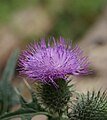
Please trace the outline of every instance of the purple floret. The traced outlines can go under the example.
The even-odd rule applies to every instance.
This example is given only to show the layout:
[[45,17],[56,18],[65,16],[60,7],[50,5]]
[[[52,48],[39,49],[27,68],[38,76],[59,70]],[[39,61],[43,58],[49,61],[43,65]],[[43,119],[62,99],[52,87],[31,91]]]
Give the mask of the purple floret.
[[33,45],[28,46],[27,50],[24,50],[21,55],[19,59],[19,61],[20,73],[25,75],[29,78],[33,80],[38,80],[42,82],[47,83],[51,82],[53,83],[55,79],[61,78],[65,79],[65,76],[68,75],[85,75],[89,73],[89,65],[88,58],[84,56],[83,57],[83,53],[79,47],[77,45],[75,48],[71,48],[71,46],[66,45],[63,38],[61,36],[59,42],[57,42],[54,38],[52,39],[53,45],[50,45],[50,41],[52,40],[49,40],[47,46],[44,38],[42,39],[40,44],[36,43]]

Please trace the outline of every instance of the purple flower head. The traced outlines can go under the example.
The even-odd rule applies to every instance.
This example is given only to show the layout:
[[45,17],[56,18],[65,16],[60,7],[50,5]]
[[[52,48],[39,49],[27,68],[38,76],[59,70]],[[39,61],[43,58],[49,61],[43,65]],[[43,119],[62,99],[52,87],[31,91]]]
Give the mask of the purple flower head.
[[25,75],[29,78],[34,80],[38,80],[43,82],[45,83],[49,83],[49,82],[53,83],[55,79],[62,78],[64,79],[66,75],[85,75],[89,73],[89,63],[87,57],[83,56],[83,53],[79,47],[77,45],[75,48],[71,48],[71,46],[70,45],[66,45],[64,41],[64,38],[60,37],[60,39],[58,43],[53,37],[52,41],[53,45],[50,45],[50,41],[52,40],[49,40],[47,46],[43,37],[40,43],[41,44],[35,43],[32,45],[28,46],[27,50],[23,51],[21,57],[20,55],[19,61],[20,73]]

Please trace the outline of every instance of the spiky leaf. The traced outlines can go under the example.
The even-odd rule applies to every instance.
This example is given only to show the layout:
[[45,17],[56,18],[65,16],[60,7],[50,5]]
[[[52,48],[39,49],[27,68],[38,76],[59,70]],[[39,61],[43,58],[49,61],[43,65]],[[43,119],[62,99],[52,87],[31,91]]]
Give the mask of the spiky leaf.
[[17,89],[16,88],[16,92],[17,92],[20,99],[20,102],[21,106],[18,110],[14,112],[10,112],[1,116],[0,119],[1,120],[1,119],[4,120],[9,120],[13,118],[20,118],[26,120],[31,120],[33,116],[38,115],[42,115],[40,114],[44,115],[51,116],[51,115],[44,111],[38,103],[37,101],[36,94],[32,89],[33,88],[30,88],[29,84],[26,82],[25,82],[27,85],[31,94],[32,100],[29,104],[21,95]]
[[8,61],[3,73],[2,77],[0,81],[0,114],[3,114],[9,111],[13,105],[18,103],[18,98],[15,92],[11,83],[12,77],[13,77],[16,65],[19,51],[17,50],[13,52]]

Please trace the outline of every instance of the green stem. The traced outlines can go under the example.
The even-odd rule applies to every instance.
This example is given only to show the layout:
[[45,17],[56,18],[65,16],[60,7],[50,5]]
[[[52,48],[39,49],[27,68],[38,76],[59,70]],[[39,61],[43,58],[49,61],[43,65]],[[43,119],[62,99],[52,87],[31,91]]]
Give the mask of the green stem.
[[59,116],[59,120],[62,120],[62,113],[60,111]]
[[60,113],[56,115],[55,114],[51,116],[49,116],[48,120],[62,120],[62,113]]

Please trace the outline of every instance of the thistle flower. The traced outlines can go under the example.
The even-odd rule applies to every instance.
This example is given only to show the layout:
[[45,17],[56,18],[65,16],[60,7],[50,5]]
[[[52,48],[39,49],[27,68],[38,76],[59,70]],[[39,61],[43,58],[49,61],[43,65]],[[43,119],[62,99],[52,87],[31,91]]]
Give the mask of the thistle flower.
[[61,36],[59,42],[54,39],[54,38],[52,39],[53,45],[50,44],[50,40],[48,41],[48,45],[46,45],[45,40],[43,37],[40,43],[41,44],[35,43],[34,44],[28,46],[27,50],[24,50],[21,55],[19,61],[20,73],[25,75],[29,78],[33,80],[38,80],[44,83],[55,83],[55,79],[56,80],[60,78],[65,79],[65,76],[68,75],[85,75],[89,73],[89,63],[87,57],[83,56],[83,53],[79,47],[77,46],[73,48],[71,48],[71,45],[66,45],[63,38]]

